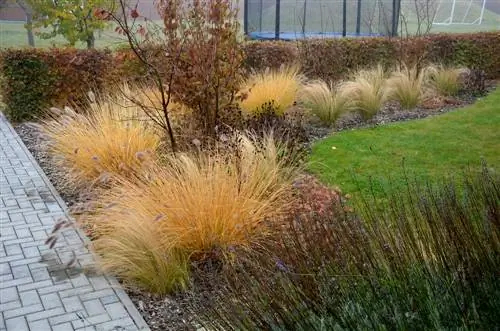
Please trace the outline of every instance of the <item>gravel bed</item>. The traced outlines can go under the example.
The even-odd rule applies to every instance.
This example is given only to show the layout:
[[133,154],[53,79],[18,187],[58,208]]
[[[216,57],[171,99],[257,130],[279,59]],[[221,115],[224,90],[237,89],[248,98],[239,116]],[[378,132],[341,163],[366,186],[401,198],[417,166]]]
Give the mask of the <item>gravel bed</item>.
[[[193,313],[190,309],[196,302],[196,306],[203,310],[210,306],[214,299],[214,286],[217,286],[217,277],[212,273],[211,279],[205,279],[194,286],[190,292],[172,296],[160,296],[145,292],[133,290],[127,290],[130,297],[150,327],[152,331],[187,330],[197,330],[193,321]],[[359,116],[353,115],[346,116],[340,119],[334,128],[323,127],[316,125],[309,125],[308,130],[312,141],[323,138],[335,132],[379,125],[392,122],[404,121],[423,118],[437,115],[452,111],[472,103],[478,98],[463,97],[456,101],[449,100],[433,108],[422,108],[401,112],[395,104],[389,104],[369,122],[363,122]],[[15,126],[16,130],[30,151],[37,160],[66,203],[71,207],[81,199],[76,192],[71,192],[63,183],[63,174],[55,168],[51,159],[47,152],[47,147],[34,125],[25,123]]]

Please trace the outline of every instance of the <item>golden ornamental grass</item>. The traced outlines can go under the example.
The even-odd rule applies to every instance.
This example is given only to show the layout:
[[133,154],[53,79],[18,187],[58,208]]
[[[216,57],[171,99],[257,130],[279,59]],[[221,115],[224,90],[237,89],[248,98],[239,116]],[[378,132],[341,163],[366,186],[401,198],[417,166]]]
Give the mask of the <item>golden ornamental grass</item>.
[[114,98],[108,97],[95,100],[84,114],[80,114],[69,108],[65,108],[58,116],[43,123],[43,130],[50,142],[49,151],[53,156],[57,166],[68,174],[68,183],[76,187],[83,185],[90,185],[97,180],[112,177],[117,174],[128,175],[143,169],[154,157],[161,140],[159,132],[147,121],[142,110],[138,107],[131,106],[125,107]]
[[403,66],[403,67],[393,72],[387,82],[387,89],[388,99],[391,100],[398,101],[403,109],[412,109],[416,107],[425,99],[428,94],[426,82],[427,76],[426,69],[418,69],[416,66],[412,67]]
[[327,84],[327,83],[321,80],[316,80],[305,84],[301,91],[301,99],[305,104],[306,107],[310,109],[312,113],[318,117],[323,123],[332,125],[343,114],[353,109],[353,103],[350,98],[346,94],[339,91],[337,86],[332,83]]
[[[139,286],[150,288],[163,282],[155,278],[165,276],[154,272],[161,255],[174,270],[182,270],[170,256],[192,256],[199,253],[209,252],[213,249],[249,245],[258,237],[266,235],[268,222],[279,219],[291,204],[290,183],[297,170],[287,166],[279,158],[280,150],[271,136],[265,137],[262,143],[242,135],[238,141],[239,152],[232,155],[210,154],[181,154],[170,158],[166,165],[157,165],[151,169],[148,181],[140,182],[121,179],[119,185],[105,193],[101,200],[110,207],[101,209],[90,221],[96,225],[98,239],[94,242],[96,251],[102,258],[102,263],[105,269]],[[150,281],[139,281],[137,277],[132,275],[141,274],[143,270],[148,270],[148,276],[139,277]],[[160,292],[169,291],[165,286]]]
[[461,68],[448,67],[441,65],[432,65],[427,68],[427,82],[431,89],[433,89],[435,93],[439,95],[439,96],[448,97],[456,96],[460,90],[462,86],[462,78],[463,74],[467,73],[467,69]]
[[294,104],[303,81],[303,77],[299,72],[298,66],[284,66],[277,70],[266,69],[265,71],[252,74],[243,85],[240,93],[247,96],[241,103],[241,108],[248,113],[257,113],[262,110],[262,106],[268,103],[272,103],[277,114],[281,115]]
[[354,102],[354,108],[360,112],[364,119],[368,119],[371,118],[377,114],[383,106],[387,99],[386,80],[387,82],[386,74],[382,66],[378,65],[377,67],[369,70],[361,70],[355,73],[352,79],[341,84],[340,91]]

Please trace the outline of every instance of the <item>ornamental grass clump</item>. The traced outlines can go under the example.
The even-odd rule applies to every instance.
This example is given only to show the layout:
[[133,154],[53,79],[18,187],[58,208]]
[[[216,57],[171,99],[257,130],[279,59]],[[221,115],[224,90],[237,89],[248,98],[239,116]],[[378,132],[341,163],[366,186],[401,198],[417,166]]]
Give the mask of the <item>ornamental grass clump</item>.
[[445,97],[451,97],[456,96],[459,92],[462,86],[462,79],[463,75],[467,73],[467,69],[462,68],[458,68],[446,67],[442,65],[432,65],[427,68],[427,80],[430,87],[439,95]]
[[387,81],[387,91],[388,99],[399,102],[402,108],[406,110],[416,108],[424,99],[427,94],[426,80],[427,76],[426,69],[419,69],[415,66],[411,67],[404,66],[391,73],[390,77]]
[[125,107],[122,100],[118,100],[113,94],[97,98],[93,97],[89,106],[80,113],[68,107],[63,110],[52,108],[52,118],[43,122],[42,129],[49,142],[49,150],[57,167],[67,173],[67,184],[76,187],[89,186],[99,180],[106,181],[116,175],[129,175],[141,171],[149,165],[161,143],[161,135],[151,124],[140,107],[130,105]]
[[482,173],[467,173],[461,181],[444,180],[438,184],[407,182],[407,191],[390,191],[382,201],[365,196],[356,208],[357,213],[348,212],[341,204],[336,204],[336,212],[329,214],[313,214],[309,217],[295,217],[260,249],[241,254],[226,274],[227,286],[221,291],[222,297],[213,309],[197,317],[206,330],[304,330],[381,329],[495,329],[500,320],[500,286],[498,282],[498,266],[500,262],[500,177],[485,166]]
[[352,79],[341,84],[340,91],[354,102],[354,109],[360,112],[361,116],[366,120],[370,119],[376,115],[380,111],[387,99],[386,80],[387,82],[386,74],[383,67],[379,64],[376,68],[365,70],[361,70],[355,73]]
[[258,113],[266,103],[273,103],[277,114],[283,115],[287,109],[291,107],[297,99],[297,95],[303,82],[303,77],[299,72],[298,66],[283,66],[278,70],[265,69],[265,71],[254,73],[246,80],[241,89],[240,93],[243,99],[240,105],[243,110],[249,113]]
[[301,94],[301,98],[304,102],[306,107],[324,123],[328,125],[333,125],[341,115],[349,111],[353,108],[353,104],[349,97],[345,93],[341,93],[333,83],[328,84],[320,80],[307,83],[302,89]]
[[191,154],[179,154],[167,158],[164,164],[152,167],[142,181],[131,181],[123,177],[114,189],[107,191],[101,198],[102,207],[97,213],[88,217],[86,221],[94,224],[97,239],[94,243],[95,250],[101,257],[103,267],[130,285],[161,293],[171,292],[177,286],[181,288],[185,285],[186,260],[195,260],[216,249],[224,251],[230,247],[250,246],[258,238],[265,236],[269,230],[269,222],[278,222],[293,202],[290,192],[290,183],[296,172],[296,168],[287,164],[281,156],[284,151],[276,144],[273,137],[268,135],[260,141],[240,134],[234,141],[236,146],[231,154],[219,152]]

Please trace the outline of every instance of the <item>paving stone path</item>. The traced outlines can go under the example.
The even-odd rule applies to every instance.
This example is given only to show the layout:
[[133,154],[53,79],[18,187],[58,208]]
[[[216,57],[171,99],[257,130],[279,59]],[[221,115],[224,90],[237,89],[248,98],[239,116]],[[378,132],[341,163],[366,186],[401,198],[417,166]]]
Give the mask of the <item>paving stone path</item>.
[[[44,243],[58,219],[68,218],[66,206],[10,124],[0,111],[0,315],[0,331],[18,331],[29,330],[33,331],[112,330],[150,330],[130,299],[114,278],[90,273],[93,257],[85,247],[86,238],[77,230],[67,229],[61,235],[54,249],[49,249]],[[74,267],[68,267],[67,264],[74,256],[78,260]]]

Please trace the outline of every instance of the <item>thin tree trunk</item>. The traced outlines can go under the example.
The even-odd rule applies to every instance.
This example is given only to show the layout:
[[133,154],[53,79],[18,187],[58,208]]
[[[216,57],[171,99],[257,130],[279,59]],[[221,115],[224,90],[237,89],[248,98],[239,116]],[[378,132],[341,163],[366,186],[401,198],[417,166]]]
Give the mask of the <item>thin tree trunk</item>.
[[35,43],[34,38],[32,26],[32,14],[28,12],[27,14],[26,12],[26,25],[27,31],[28,43],[30,47],[35,47]]
[[32,11],[29,5],[23,0],[16,0],[16,2],[21,9],[23,10],[26,15],[26,24],[27,30],[28,42],[29,46],[34,47],[35,47],[35,43],[34,38],[32,27]]
[[87,39],[87,48],[90,49],[94,48],[95,46],[95,37],[93,32]]

